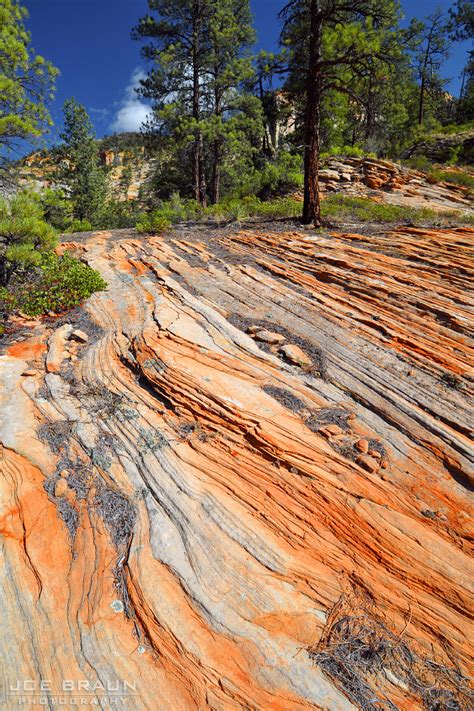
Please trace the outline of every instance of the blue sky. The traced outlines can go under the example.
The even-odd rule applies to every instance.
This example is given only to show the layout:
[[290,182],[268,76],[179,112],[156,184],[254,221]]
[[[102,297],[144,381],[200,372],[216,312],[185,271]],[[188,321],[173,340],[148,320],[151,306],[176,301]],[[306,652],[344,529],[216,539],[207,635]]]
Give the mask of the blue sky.
[[[140,57],[140,43],[130,40],[130,29],[148,9],[147,0],[21,0],[30,13],[28,27],[32,34],[32,44],[36,50],[54,63],[62,71],[57,86],[57,96],[51,111],[56,125],[50,140],[55,143],[61,122],[61,108],[65,99],[73,96],[87,108],[99,136],[111,133],[115,130],[132,130],[146,113],[146,108],[137,100],[133,87],[145,67]],[[277,15],[284,2],[272,0],[250,0],[258,36],[258,47],[271,50],[276,48],[279,30]],[[469,43],[454,44],[450,58],[445,64],[443,75],[452,79],[449,89],[455,94],[459,89],[459,76],[465,62]],[[446,10],[453,4],[447,0],[436,1],[430,0],[402,0],[407,20],[415,15],[422,18],[439,6]]]

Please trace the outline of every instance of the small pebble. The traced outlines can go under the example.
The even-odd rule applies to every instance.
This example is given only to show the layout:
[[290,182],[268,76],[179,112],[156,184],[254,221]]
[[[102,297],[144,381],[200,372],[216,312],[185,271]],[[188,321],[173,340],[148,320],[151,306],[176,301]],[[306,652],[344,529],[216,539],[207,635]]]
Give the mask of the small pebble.
[[341,427],[335,424],[328,424],[325,429],[328,432],[332,435],[339,435],[343,433],[343,431]]
[[74,340],[84,343],[88,341],[89,340],[89,336],[83,331],[79,329],[75,329],[71,334],[69,339]]
[[266,330],[261,330],[255,333],[255,337],[256,339],[269,344],[280,344],[285,341],[285,337],[280,334],[276,333]]
[[60,478],[57,482],[55,486],[55,490],[54,492],[56,497],[60,497],[65,495],[68,489],[68,485],[66,479],[62,478]]
[[356,449],[360,452],[364,454],[368,453],[369,447],[369,442],[365,439],[359,439],[355,444]]
[[369,451],[369,455],[377,459],[381,459],[382,456],[380,452],[376,450],[372,449]]
[[292,363],[303,367],[312,365],[312,361],[310,357],[298,346],[294,344],[286,344],[279,349],[282,354]]
[[357,457],[356,462],[361,466],[368,471],[372,473],[376,472],[379,468],[380,465],[378,461],[367,455],[364,454]]

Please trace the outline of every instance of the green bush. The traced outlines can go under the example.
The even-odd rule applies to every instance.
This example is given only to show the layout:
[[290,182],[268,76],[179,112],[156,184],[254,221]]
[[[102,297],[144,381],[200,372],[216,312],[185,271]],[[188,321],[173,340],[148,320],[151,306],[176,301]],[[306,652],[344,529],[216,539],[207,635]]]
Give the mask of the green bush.
[[445,221],[451,219],[463,221],[458,212],[453,211],[440,213],[427,208],[415,208],[374,202],[368,199],[348,196],[341,194],[331,194],[322,202],[321,211],[323,218],[334,218],[346,221],[355,221],[385,223],[407,222],[416,223],[427,221],[436,224],[441,224]]
[[140,211],[136,201],[122,201],[110,199],[106,201],[101,210],[98,223],[100,229],[119,229],[133,227],[140,217]]
[[67,227],[67,232],[73,233],[78,232],[87,232],[92,231],[92,224],[87,220],[73,219]]
[[50,311],[59,312],[75,307],[94,292],[104,290],[107,285],[98,272],[71,255],[67,252],[61,257],[52,252],[42,254],[40,264],[31,279],[28,283],[16,281],[8,290],[4,288],[0,289],[0,302],[2,302],[3,310],[7,312],[19,311],[32,316],[37,316]]
[[218,221],[233,222],[240,221],[256,214],[257,210],[261,203],[260,199],[255,196],[250,196],[240,199],[241,198],[226,199],[216,205],[210,206],[204,210],[204,217],[215,219]]
[[334,156],[353,157],[363,157],[376,158],[376,153],[368,151],[358,146],[342,145],[344,146],[336,146],[329,149],[321,153],[321,160]]
[[57,243],[57,237],[55,229],[45,221],[45,210],[58,205],[55,200],[61,196],[53,195],[40,196],[26,192],[19,194],[9,201],[0,199],[0,311],[7,314],[16,311],[21,311],[30,315],[39,315],[48,311],[61,311],[75,306],[95,291],[106,288],[106,284],[97,272],[67,253],[59,257],[53,250]]
[[38,196],[25,192],[19,194],[9,201],[3,198],[0,199],[0,286],[7,287],[11,279],[15,276],[26,278],[31,271],[40,264],[43,253],[54,248],[57,243],[56,232],[53,227],[45,222],[43,208]]
[[87,219],[73,218],[73,204],[70,198],[66,197],[64,191],[57,189],[47,189],[38,195],[34,196],[41,204],[45,221],[63,233],[91,231],[95,229],[120,229],[134,226],[139,217],[139,210],[136,201],[121,201],[114,199],[108,199],[101,207],[97,214],[97,218],[94,225]]
[[135,225],[138,232],[142,233],[163,232],[169,229],[172,224],[193,220],[198,220],[203,216],[204,211],[195,200],[185,199],[181,198],[179,194],[174,192],[168,201],[161,201],[160,207],[147,214],[140,215]]
[[[352,222],[395,223],[420,223],[443,224],[450,220],[464,224],[472,223],[472,219],[454,211],[439,213],[427,208],[418,208],[374,202],[366,198],[348,196],[340,193],[329,194],[322,202],[321,207],[322,217],[329,221]],[[285,197],[264,201],[255,195],[242,198],[227,198],[215,205],[209,206],[200,212],[201,219],[219,222],[238,222],[254,218],[268,220],[299,218],[302,213],[303,201],[290,197]],[[136,227],[140,233],[159,233],[168,229],[172,222],[163,215],[168,215],[176,219],[176,215],[168,206],[150,214],[142,216]]]
[[474,176],[468,173],[453,171],[446,171],[434,168],[430,171],[430,175],[438,182],[445,182],[469,188],[470,190],[474,190]]
[[438,129],[437,133],[445,135],[451,135],[465,132],[469,131],[474,130],[474,122],[469,122],[465,124],[456,124],[454,123],[443,126]]
[[271,196],[281,195],[302,187],[303,183],[303,165],[301,156],[292,154],[286,151],[281,150],[277,154],[274,160],[266,162],[260,172],[256,174],[256,180],[260,183],[256,187],[255,191],[261,197],[265,199]]
[[161,216],[173,223],[198,219],[202,213],[202,209],[196,200],[186,199],[182,199],[178,192],[173,192],[169,200],[163,204],[160,212]]
[[171,221],[161,214],[160,211],[155,211],[147,215],[143,215],[135,226],[136,230],[140,233],[152,233],[159,234],[168,230],[171,226]]
[[68,229],[73,219],[73,206],[72,202],[61,189],[54,189],[48,188],[39,194],[38,198],[41,203],[45,220],[56,229],[62,232]]
[[428,172],[432,170],[433,164],[426,156],[422,155],[417,155],[403,161],[403,165],[418,171],[423,172]]
[[289,197],[264,201],[255,196],[248,196],[241,199],[227,199],[216,205],[208,207],[204,212],[204,217],[227,222],[239,221],[250,218],[274,219],[296,217],[302,212],[302,204],[299,200]]
[[296,216],[301,212],[302,206],[301,202],[292,198],[281,198],[265,201],[254,195],[241,198],[227,198],[215,205],[211,205],[204,209],[198,207],[194,201],[179,201],[176,197],[171,201],[162,204],[161,208],[150,213],[142,215],[135,226],[139,233],[160,233],[169,229],[173,223],[189,220],[209,220],[219,222],[236,222],[251,218],[275,219]]

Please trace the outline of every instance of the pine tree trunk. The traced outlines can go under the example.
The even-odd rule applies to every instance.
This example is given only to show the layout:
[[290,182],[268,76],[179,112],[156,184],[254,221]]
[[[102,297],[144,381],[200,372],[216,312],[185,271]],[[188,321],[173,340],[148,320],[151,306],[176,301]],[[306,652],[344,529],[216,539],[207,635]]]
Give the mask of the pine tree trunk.
[[421,82],[419,100],[418,119],[418,123],[420,126],[423,122],[424,114],[424,106],[425,84],[425,78],[423,74]]
[[199,182],[199,198],[198,200],[201,206],[205,208],[207,205],[207,192],[205,172],[204,151],[203,138],[202,133],[200,130],[198,133],[198,150]]
[[[194,4],[193,52],[193,117],[197,123],[200,119],[200,61],[199,57],[200,51],[200,31],[202,20],[201,13],[202,15],[201,0],[196,0]],[[205,207],[207,202],[206,191],[203,138],[201,130],[198,127],[195,132],[195,136],[193,150],[193,186],[195,198],[199,204]]]
[[367,141],[373,138],[375,134],[375,103],[373,82],[373,78],[371,76],[369,82],[369,87],[366,106],[365,117],[365,140]]
[[304,200],[302,222],[306,224],[314,223],[317,228],[321,225],[319,186],[320,123],[321,117],[321,88],[322,82],[320,61],[321,57],[322,25],[319,0],[311,0],[310,44],[305,125],[304,174]]
[[[213,160],[211,180],[211,204],[218,204],[220,197],[221,164],[222,156],[219,136],[218,134],[213,143]],[[221,93],[217,85],[217,79],[220,73],[220,68],[217,62],[214,67],[215,86],[214,91],[214,113],[217,119],[221,120],[222,110],[222,100]]]
[[200,192],[199,189],[199,181],[200,171],[199,164],[200,166],[199,153],[199,147],[197,142],[195,139],[193,146],[193,188],[194,196],[195,200],[199,203]]
[[[200,176],[201,170],[200,166],[201,162],[201,151],[198,131],[195,134],[193,148],[193,186],[195,199],[199,204],[200,200]],[[193,118],[198,122],[200,113],[199,108],[199,71],[196,60],[193,67]]]
[[430,57],[433,38],[435,27],[435,21],[431,26],[427,41],[427,44],[425,52],[421,74],[421,80],[419,100],[418,119],[418,124],[421,125],[424,117],[424,108],[425,94],[426,80],[428,68],[428,64]]
[[221,159],[220,152],[220,145],[218,140],[214,142],[213,157],[213,163],[211,185],[211,204],[218,204],[220,197],[220,190],[221,168],[220,163]]

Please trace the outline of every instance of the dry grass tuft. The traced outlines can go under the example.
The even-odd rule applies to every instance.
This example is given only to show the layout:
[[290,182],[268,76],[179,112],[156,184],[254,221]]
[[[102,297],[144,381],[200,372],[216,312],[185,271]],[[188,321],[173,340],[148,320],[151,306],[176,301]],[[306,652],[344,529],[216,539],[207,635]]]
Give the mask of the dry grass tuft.
[[393,634],[385,624],[365,607],[355,611],[346,610],[339,604],[334,608],[319,644],[309,650],[309,655],[338,688],[354,703],[366,711],[375,711],[382,708],[397,708],[380,689],[381,678],[402,688],[404,692],[419,700],[425,709],[432,711],[469,711],[473,708],[474,698],[466,678],[456,669],[447,667],[432,660],[422,658],[409,648],[400,635]]

